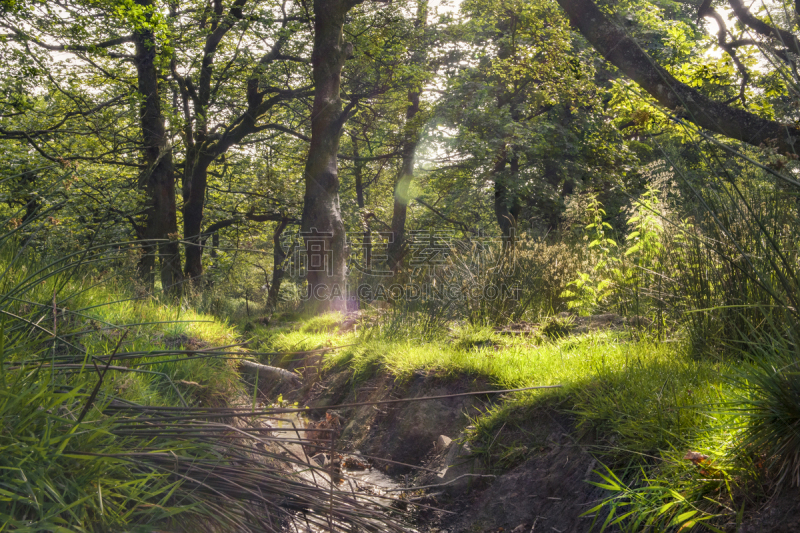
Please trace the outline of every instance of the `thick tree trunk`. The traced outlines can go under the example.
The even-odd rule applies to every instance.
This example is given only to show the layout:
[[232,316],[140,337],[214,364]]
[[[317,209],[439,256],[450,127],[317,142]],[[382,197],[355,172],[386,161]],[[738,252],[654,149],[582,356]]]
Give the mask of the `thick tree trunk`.
[[[162,287],[165,292],[175,294],[181,291],[182,277],[180,266],[180,253],[178,243],[174,238],[177,234],[177,209],[175,197],[175,181],[172,152],[167,141],[164,118],[161,109],[157,70],[155,65],[156,47],[153,32],[143,31],[134,33],[136,52],[134,61],[137,71],[139,92],[142,98],[140,109],[140,125],[143,137],[143,157],[146,167],[140,176],[140,186],[145,188],[147,199],[146,220],[143,235],[146,243],[144,247],[145,254],[140,264],[141,274],[152,285],[157,250],[161,260],[161,275]],[[154,240],[162,240],[157,244]]]
[[347,57],[352,53],[352,45],[343,41],[343,29],[346,13],[355,4],[339,0],[314,0],[314,23],[315,31],[312,61],[315,90],[311,119],[312,133],[305,171],[305,191],[302,221],[302,233],[305,240],[309,306],[320,312],[346,309],[346,235],[340,209],[337,157],[342,128],[351,109],[343,110],[340,95],[341,72]]
[[195,288],[200,288],[202,284],[201,280],[203,273],[202,259],[203,251],[202,227],[204,214],[205,198],[207,186],[207,169],[213,159],[201,154],[197,154],[191,149],[187,154],[183,193],[184,203],[183,212],[184,238],[187,243],[185,250],[185,265],[184,274],[193,284]]

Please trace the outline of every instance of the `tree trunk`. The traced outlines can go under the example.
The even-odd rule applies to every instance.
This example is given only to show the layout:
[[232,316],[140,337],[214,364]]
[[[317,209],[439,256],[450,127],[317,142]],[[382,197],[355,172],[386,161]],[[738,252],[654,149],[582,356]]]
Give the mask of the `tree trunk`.
[[184,238],[186,242],[185,253],[185,266],[184,273],[197,289],[202,286],[201,280],[203,273],[202,259],[203,251],[202,227],[204,214],[205,198],[207,186],[207,168],[214,159],[204,154],[199,154],[194,150],[189,150],[187,153],[183,192],[184,202],[183,212]]
[[[388,248],[389,265],[392,271],[396,272],[402,262],[405,245],[405,229],[409,199],[409,189],[413,178],[416,149],[418,144],[419,132],[419,126],[413,124],[415,131],[407,133],[407,138],[403,146],[403,156],[401,169],[395,186],[393,212],[391,227],[392,238]],[[411,123],[420,109],[420,90],[409,91],[406,123]]]
[[343,41],[343,29],[346,13],[355,3],[339,0],[314,0],[314,25],[315,31],[312,61],[315,92],[311,118],[312,133],[305,171],[305,192],[301,231],[305,241],[309,305],[318,312],[346,309],[346,252],[345,231],[340,209],[337,157],[342,128],[350,113],[350,106],[343,110],[340,95],[341,72],[347,57],[352,53],[352,45]]
[[[155,39],[151,31],[135,31],[134,38],[136,50],[134,61],[137,70],[138,88],[142,98],[140,109],[140,125],[143,137],[143,157],[146,167],[139,179],[139,186],[145,188],[147,199],[146,219],[144,233],[144,255],[140,265],[141,275],[152,285],[154,274],[156,250],[161,260],[161,278],[163,291],[172,294],[179,294],[183,280],[180,265],[180,253],[177,239],[177,210],[175,196],[175,181],[172,151],[168,145],[159,92]],[[146,6],[152,2],[139,2]]]
[[368,273],[372,268],[372,237],[370,228],[365,210],[365,195],[363,183],[363,170],[364,162],[360,160],[358,140],[355,136],[351,136],[351,140],[353,148],[354,166],[353,171],[355,180],[355,184],[357,204],[360,211],[362,227],[364,234],[362,242],[362,246],[364,258],[364,268]]
[[[403,157],[401,168],[395,186],[393,212],[391,226],[391,239],[388,249],[388,260],[390,269],[396,273],[402,263],[405,247],[405,230],[409,197],[409,190],[413,177],[416,151],[422,126],[414,121],[420,109],[421,85],[409,90],[408,97],[409,104],[406,111],[406,133],[402,151]],[[418,28],[424,28],[427,21],[427,12],[428,4],[427,0],[419,0],[417,8],[417,19],[415,23]],[[424,62],[427,56],[427,50],[423,43],[412,57],[412,64],[419,66]]]
[[279,293],[282,282],[286,272],[284,265],[287,255],[283,250],[280,241],[282,235],[288,224],[288,220],[285,219],[279,222],[273,234],[273,261],[272,278],[268,293],[266,306],[269,317],[273,314],[279,301]]
[[[504,250],[510,249],[514,244],[517,221],[521,208],[518,196],[515,192],[509,191],[508,182],[512,178],[516,178],[519,171],[519,157],[513,154],[509,160],[507,147],[504,146],[498,156],[493,169],[494,189],[495,194],[494,201],[494,211],[502,236]],[[506,164],[510,164],[510,170],[506,170]]]
[[[256,125],[258,119],[276,104],[294,97],[294,91],[284,91],[263,101],[269,91],[259,91],[259,82],[268,67],[280,57],[280,51],[289,38],[289,33],[284,33],[274,42],[272,47],[255,64],[246,83],[247,107],[241,114],[234,118],[228,116],[229,122],[225,125],[216,124],[215,130],[222,126],[222,133],[211,135],[208,130],[210,108],[214,107],[212,97],[215,91],[214,86],[223,80],[214,80],[214,63],[216,55],[226,35],[243,17],[242,10],[248,0],[235,0],[225,15],[222,2],[214,2],[214,15],[211,19],[203,50],[202,60],[195,78],[181,75],[173,65],[172,74],[178,85],[183,103],[183,111],[186,127],[183,133],[186,146],[186,154],[183,177],[184,221],[184,236],[186,243],[185,275],[193,281],[196,289],[202,289],[203,266],[202,262],[204,243],[210,231],[203,231],[203,223],[208,181],[208,169],[211,164],[233,146],[241,143],[244,138],[260,130]],[[286,20],[281,27],[286,28]],[[196,86],[191,82],[195,79]]]

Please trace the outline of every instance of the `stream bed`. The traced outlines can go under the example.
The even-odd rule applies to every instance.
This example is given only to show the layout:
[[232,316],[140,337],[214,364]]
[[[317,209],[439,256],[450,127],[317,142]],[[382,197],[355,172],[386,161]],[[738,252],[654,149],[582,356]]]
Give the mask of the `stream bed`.
[[[312,445],[309,436],[314,434],[313,424],[301,413],[284,413],[280,418],[270,418],[261,424],[276,430],[271,437],[275,444],[283,449],[282,455],[292,456],[296,461],[286,461],[295,473],[310,483],[326,489],[330,489],[332,470],[336,490],[351,493],[354,499],[387,511],[392,510],[397,511],[407,503],[401,496],[406,486],[400,481],[383,472],[373,464],[369,458],[363,457],[358,451],[343,452],[324,447],[325,441]],[[292,529],[306,533],[314,533],[331,530],[311,525],[301,526],[303,520],[299,520]],[[411,526],[406,531],[416,531]]]

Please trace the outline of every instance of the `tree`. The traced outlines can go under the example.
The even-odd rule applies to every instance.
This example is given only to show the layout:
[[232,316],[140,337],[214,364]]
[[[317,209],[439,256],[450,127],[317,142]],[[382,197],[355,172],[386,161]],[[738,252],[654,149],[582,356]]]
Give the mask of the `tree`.
[[[66,80],[57,79],[49,69],[46,74],[46,86],[48,90],[62,93],[73,107],[50,119],[47,127],[0,131],[7,138],[24,138],[41,156],[52,161],[90,161],[109,165],[139,168],[137,186],[146,192],[143,222],[138,223],[135,217],[127,214],[137,235],[144,242],[140,273],[152,284],[157,249],[161,259],[161,278],[164,291],[178,290],[182,279],[178,246],[175,240],[177,229],[173,153],[165,122],[162,97],[160,49],[164,46],[165,22],[153,0],[138,0],[134,3],[117,6],[82,2],[78,0],[57,6],[32,4],[4,12],[0,26],[10,31],[5,37],[18,45],[17,52],[47,70],[56,54],[72,54],[79,59],[77,66],[61,61],[68,68]],[[114,128],[98,127],[94,119],[102,111],[112,108],[124,108],[129,99],[124,96],[131,88],[138,107],[139,139],[134,143],[141,156],[139,163],[128,160],[130,144],[124,141],[125,134]],[[99,142],[99,155],[69,150],[52,150],[46,142],[58,136],[74,138],[78,132],[72,128],[76,125]],[[99,78],[100,94],[107,95],[107,88],[111,86],[113,97],[98,104],[83,84],[97,85]],[[126,63],[133,63],[134,71],[130,72]]]
[[408,205],[411,199],[409,194],[414,172],[416,152],[424,124],[420,101],[424,82],[430,76],[430,72],[425,72],[430,38],[426,30],[428,14],[428,0],[418,0],[415,25],[416,43],[411,58],[411,64],[421,70],[412,80],[408,91],[406,112],[401,150],[402,162],[394,187],[393,206],[390,232],[391,236],[388,249],[388,265],[395,273],[400,266],[406,246],[405,234]]
[[145,245],[142,265],[146,276],[150,276],[155,258],[154,250],[157,245],[161,261],[161,275],[162,287],[165,292],[174,293],[181,288],[182,278],[177,237],[177,215],[173,155],[165,127],[165,118],[161,108],[161,94],[157,61],[157,45],[154,28],[154,0],[138,0],[137,5],[142,7],[143,17],[135,25],[132,39],[135,45],[135,54],[133,60],[137,74],[138,89],[140,94],[139,118],[143,142],[142,152],[145,167],[139,179],[140,186],[146,188],[147,200],[144,233]]
[[555,2],[526,3],[509,0],[473,0],[461,6],[469,17],[461,32],[467,54],[456,63],[460,67],[449,77],[447,95],[439,105],[439,116],[455,130],[451,142],[460,164],[451,173],[462,173],[468,168],[467,178],[481,180],[485,185],[462,184],[457,189],[461,195],[466,187],[479,187],[492,192],[487,201],[506,245],[511,245],[515,228],[523,221],[550,231],[560,223],[565,197],[580,188],[605,187],[612,181],[623,177],[624,167],[636,162],[613,124],[603,101],[604,90],[594,68],[592,56],[578,46]]
[[314,0],[314,43],[312,57],[314,88],[314,100],[311,113],[311,139],[305,169],[305,189],[302,225],[308,264],[308,292],[319,310],[346,310],[346,235],[341,213],[339,194],[338,159],[339,145],[343,127],[355,107],[357,100],[352,100],[343,108],[340,91],[342,67],[353,52],[353,45],[344,41],[343,32],[346,14],[362,0]]
[[[226,11],[221,1],[217,0],[201,12],[200,31],[190,31],[196,24],[185,24],[186,31],[179,43],[181,47],[173,57],[171,63],[172,77],[177,83],[181,101],[182,127],[185,149],[182,178],[184,238],[186,242],[185,274],[201,289],[203,243],[209,231],[203,229],[205,208],[208,200],[207,190],[209,167],[231,149],[259,132],[288,129],[286,124],[272,122],[270,118],[282,118],[277,110],[282,104],[310,93],[309,88],[293,88],[293,79],[298,77],[294,70],[280,68],[277,64],[289,62],[303,64],[308,61],[302,57],[303,44],[294,45],[295,50],[287,52],[291,35],[302,36],[302,27],[297,26],[305,17],[286,13],[286,2],[278,6],[262,1],[235,0]],[[275,42],[259,55],[257,51],[264,46],[257,42],[270,36]],[[217,70],[215,63],[223,59],[222,67]],[[198,41],[203,41],[202,49],[195,48]],[[280,19],[274,19],[276,9],[280,12]]]

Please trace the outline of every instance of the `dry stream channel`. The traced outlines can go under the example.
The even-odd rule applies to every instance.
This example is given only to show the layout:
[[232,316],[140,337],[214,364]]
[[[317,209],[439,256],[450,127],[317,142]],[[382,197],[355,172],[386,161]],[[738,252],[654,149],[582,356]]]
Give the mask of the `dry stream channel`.
[[[400,504],[407,503],[400,497],[406,490],[411,491],[419,489],[405,487],[402,483],[376,468],[369,459],[357,451],[346,453],[337,450],[323,440],[315,439],[313,444],[309,444],[309,434],[326,431],[313,428],[313,424],[300,412],[283,413],[280,418],[271,418],[261,423],[265,426],[276,429],[272,441],[283,450],[282,454],[292,457],[294,461],[290,462],[294,473],[310,483],[322,488],[350,492],[354,500],[388,511]],[[290,530],[305,533],[331,531],[330,527],[322,528],[310,523],[305,523],[301,517]],[[339,531],[335,522],[332,526],[333,531]],[[331,472],[333,472],[334,484],[331,488]],[[416,531],[410,525],[406,531]]]

